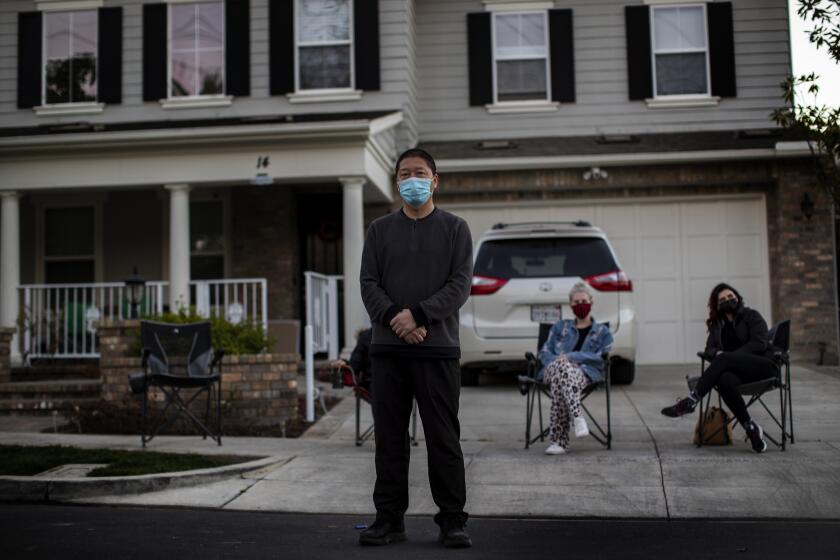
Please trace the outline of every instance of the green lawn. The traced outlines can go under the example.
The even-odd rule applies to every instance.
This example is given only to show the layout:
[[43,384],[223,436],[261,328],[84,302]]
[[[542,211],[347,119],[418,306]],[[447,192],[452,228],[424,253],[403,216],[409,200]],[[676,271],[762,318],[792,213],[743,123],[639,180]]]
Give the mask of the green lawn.
[[257,457],[227,456],[210,456],[195,454],[179,454],[144,451],[132,451],[97,449],[86,449],[64,446],[34,446],[0,445],[0,475],[13,476],[31,476],[64,464],[83,463],[101,463],[109,466],[94,470],[88,476],[94,477],[113,476],[124,476],[172,472],[218,467],[253,460]]

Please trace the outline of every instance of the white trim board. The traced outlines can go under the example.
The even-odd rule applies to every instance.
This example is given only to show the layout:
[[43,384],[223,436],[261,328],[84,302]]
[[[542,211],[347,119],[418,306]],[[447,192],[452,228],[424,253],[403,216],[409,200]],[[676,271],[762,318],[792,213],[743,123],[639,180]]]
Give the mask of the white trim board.
[[558,205],[567,207],[578,206],[590,206],[594,204],[603,205],[615,205],[629,203],[654,202],[659,203],[719,201],[751,200],[765,197],[763,193],[734,193],[732,194],[693,195],[645,196],[611,197],[591,197],[576,199],[561,198],[551,199],[487,202],[437,203],[435,204],[445,210],[451,209],[455,210],[462,209],[484,209],[518,207],[544,207],[550,205]]
[[806,144],[803,149],[799,146],[779,146],[773,148],[734,150],[712,150],[679,152],[623,154],[518,157],[496,158],[474,158],[452,159],[441,158],[436,160],[438,168],[441,172],[520,170],[568,168],[599,166],[646,165],[723,161],[731,161],[755,159],[772,159],[788,157],[801,157],[809,154]]

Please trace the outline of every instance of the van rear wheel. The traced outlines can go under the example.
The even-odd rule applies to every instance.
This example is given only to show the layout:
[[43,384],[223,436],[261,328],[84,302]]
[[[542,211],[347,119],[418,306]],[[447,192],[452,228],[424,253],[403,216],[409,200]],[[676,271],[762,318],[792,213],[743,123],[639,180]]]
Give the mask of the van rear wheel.
[[635,375],[635,363],[624,359],[616,359],[610,366],[610,376],[611,384],[618,385],[628,385],[633,383]]

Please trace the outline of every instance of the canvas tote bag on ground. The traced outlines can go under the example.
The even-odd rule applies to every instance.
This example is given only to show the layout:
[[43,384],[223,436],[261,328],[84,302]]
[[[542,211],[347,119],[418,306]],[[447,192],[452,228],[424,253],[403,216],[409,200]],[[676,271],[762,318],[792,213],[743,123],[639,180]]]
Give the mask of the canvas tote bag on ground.
[[699,444],[701,419],[703,423],[703,429],[704,439],[701,445],[731,445],[733,440],[733,436],[731,424],[729,424],[729,417],[725,411],[717,407],[712,406],[706,413],[702,419],[699,418],[695,426],[693,440],[695,445]]

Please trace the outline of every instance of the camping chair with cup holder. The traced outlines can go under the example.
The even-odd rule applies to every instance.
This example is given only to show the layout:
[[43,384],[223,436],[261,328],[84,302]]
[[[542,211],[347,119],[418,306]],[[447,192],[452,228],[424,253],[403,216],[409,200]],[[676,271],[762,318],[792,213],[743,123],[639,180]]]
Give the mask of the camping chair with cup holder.
[[[348,364],[343,364],[334,368],[333,379],[333,388],[352,387],[355,400],[355,446],[361,446],[375,434],[375,423],[372,423],[363,430],[362,428],[361,415],[362,402],[369,404],[372,410],[373,403],[372,384],[372,376],[369,372],[361,371],[357,372]],[[412,412],[410,442],[412,446],[417,446],[417,402],[414,401]]]
[[[205,439],[209,437],[221,446],[221,365],[225,350],[212,348],[211,335],[211,323],[207,321],[185,324],[175,324],[141,320],[140,332],[143,372],[129,375],[129,383],[132,393],[143,396],[141,423],[141,442],[143,447],[159,433],[164,431],[183,414]],[[149,418],[149,400],[151,388],[158,388],[164,396],[164,406],[153,418]],[[206,393],[203,420],[199,417],[200,412],[190,409],[191,404]],[[170,408],[174,408],[174,412],[166,416]]]
[[[518,376],[519,390],[526,398],[526,416],[525,449],[527,449],[538,440],[542,442],[548,436],[550,428],[544,425],[542,411],[542,400],[543,394],[550,403],[551,398],[549,385],[537,379],[537,375],[542,367],[540,360],[534,353],[528,351],[525,355],[527,362],[527,374]],[[608,353],[603,353],[602,358],[604,363],[603,380],[589,383],[581,393],[581,407],[589,420],[591,436],[607,449],[611,449],[612,436],[611,429],[610,378],[610,358]],[[585,400],[599,389],[604,390],[606,409],[606,418],[601,420],[605,425],[598,421],[586,405]],[[537,352],[542,348],[548,338],[552,325],[548,323],[540,323],[539,330]],[[532,428],[535,412],[539,423],[539,430],[536,435],[532,435]]]
[[[739,394],[750,397],[746,403],[747,409],[757,403],[763,407],[780,431],[777,438],[765,431],[763,435],[778,448],[785,452],[788,439],[791,444],[795,443],[793,424],[792,399],[789,350],[790,346],[790,320],[785,320],[773,326],[767,334],[773,354],[772,358],[777,368],[776,374],[766,379],[739,385]],[[702,420],[710,409],[712,397],[712,391],[700,402],[698,409],[699,416],[698,435],[695,444],[699,447],[710,441],[729,425],[733,425],[738,422],[735,417],[729,418],[728,424],[720,427],[710,434],[703,434],[704,423]],[[777,390],[779,395],[779,416],[776,416],[763,399],[767,394]],[[714,358],[698,351],[698,356],[701,360],[701,374],[705,371],[706,363]],[[686,377],[689,390],[693,391],[700,379],[700,376]],[[718,409],[723,407],[722,398],[718,392]]]

